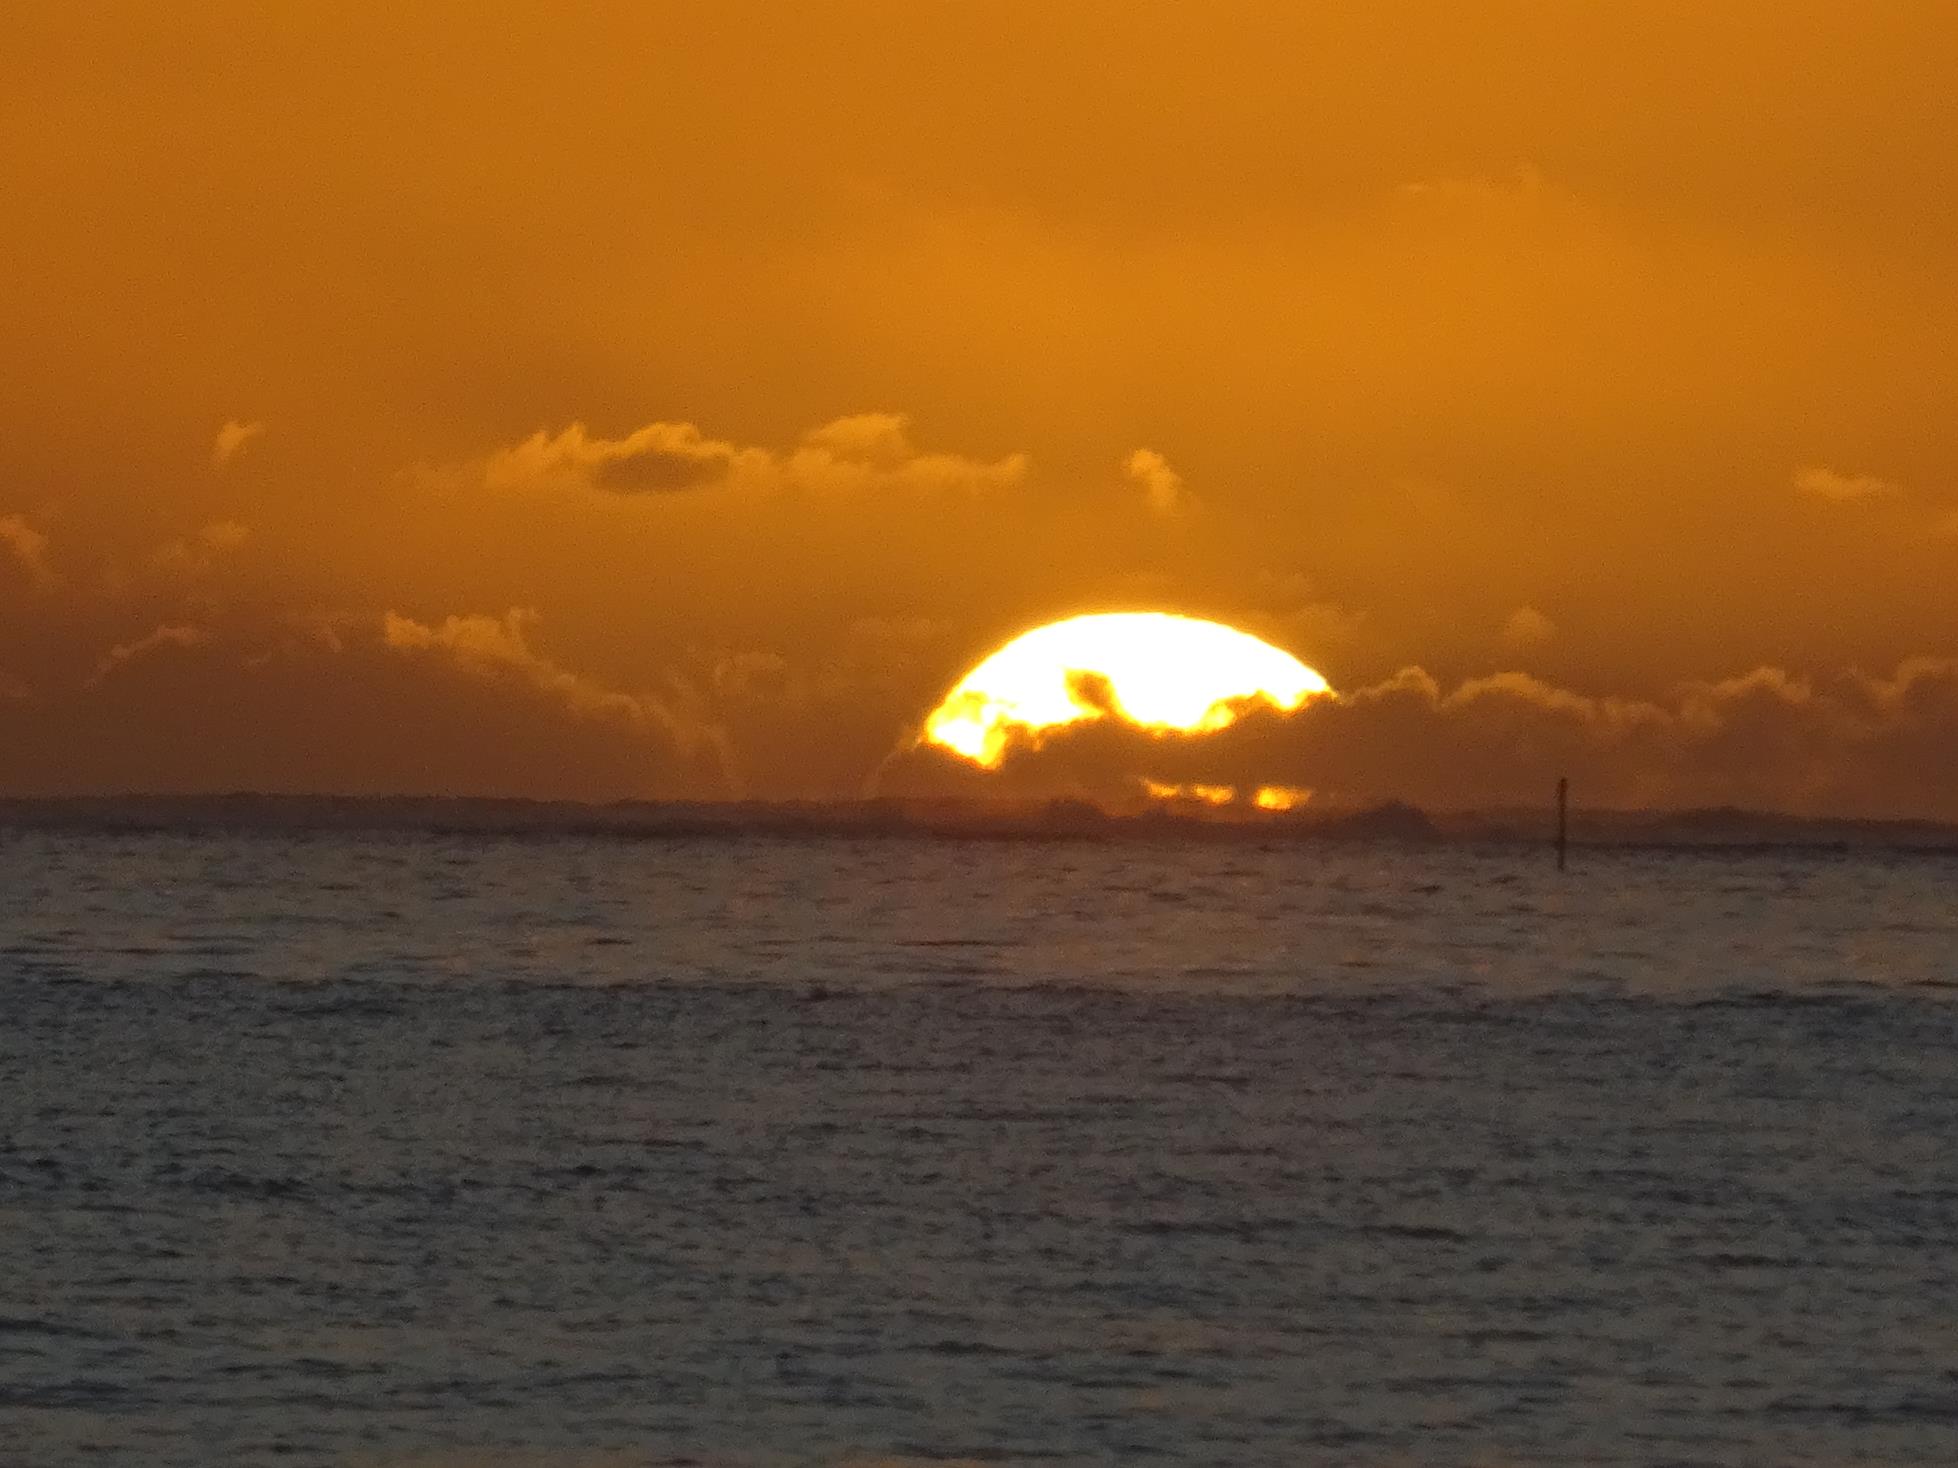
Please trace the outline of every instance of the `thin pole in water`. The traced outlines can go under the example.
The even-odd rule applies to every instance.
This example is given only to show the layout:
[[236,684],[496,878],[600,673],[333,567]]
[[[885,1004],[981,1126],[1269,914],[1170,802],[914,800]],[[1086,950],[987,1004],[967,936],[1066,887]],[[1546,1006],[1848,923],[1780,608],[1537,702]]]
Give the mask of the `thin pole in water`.
[[1560,776],[1557,786],[1557,809],[1556,854],[1558,871],[1566,870],[1567,860],[1568,804],[1569,780]]

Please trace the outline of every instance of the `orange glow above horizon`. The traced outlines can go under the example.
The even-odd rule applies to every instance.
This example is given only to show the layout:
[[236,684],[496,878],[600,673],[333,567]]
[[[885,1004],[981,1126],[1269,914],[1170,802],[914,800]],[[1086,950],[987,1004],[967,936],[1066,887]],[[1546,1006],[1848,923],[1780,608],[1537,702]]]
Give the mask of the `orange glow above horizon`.
[[1274,813],[1281,813],[1295,809],[1307,802],[1312,794],[1309,790],[1292,786],[1266,785],[1258,788],[1253,797],[1253,803],[1261,810]]
[[[1953,0],[1512,5],[1478,25],[1452,0],[1373,6],[1246,0],[1228,10],[1116,3],[579,5],[487,0],[461,26],[449,5],[15,1],[1,26],[0,291],[0,796],[255,790],[592,800],[1080,799],[1283,826],[1276,808],[1355,809],[1395,799],[1438,811],[1534,806],[1568,772],[1589,804],[1958,820],[1958,270],[1958,108],[1952,107]],[[1244,677],[1217,643],[1183,666],[1163,636],[1069,650],[1009,640],[1087,612],[1215,618],[1268,641]],[[1288,715],[1303,664],[1338,680]]]
[[1155,780],[1144,777],[1141,783],[1149,799],[1165,802],[1195,802],[1210,806],[1225,806],[1235,803],[1237,796],[1236,788],[1230,785],[1199,783],[1182,784]]
[[1261,701],[1285,712],[1330,689],[1322,676],[1285,651],[1225,624],[1167,612],[1087,614],[1049,624],[1015,638],[972,669],[926,719],[921,738],[983,767],[997,768],[1014,738],[1111,715],[1144,729],[1197,733],[1221,730],[1235,721],[1243,703]]
[[[1144,793],[1150,800],[1167,803],[1195,803],[1218,808],[1238,804],[1244,796],[1239,787],[1227,784],[1166,782],[1144,777],[1140,782]],[[1260,785],[1249,793],[1249,803],[1261,812],[1280,814],[1302,807],[1311,797],[1311,791],[1301,787],[1278,785]]]

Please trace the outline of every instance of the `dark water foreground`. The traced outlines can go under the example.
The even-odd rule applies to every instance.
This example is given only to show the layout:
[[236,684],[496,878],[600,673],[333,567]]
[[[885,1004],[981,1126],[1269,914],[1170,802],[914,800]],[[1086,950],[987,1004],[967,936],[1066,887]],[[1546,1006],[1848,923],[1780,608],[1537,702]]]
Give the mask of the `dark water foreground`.
[[1953,1463],[1958,1446],[1958,861],[1781,855],[1584,854],[1563,880],[1533,851],[739,841],[685,843],[22,836],[0,840],[0,1463],[477,1465],[1074,1463],[1253,1464]]

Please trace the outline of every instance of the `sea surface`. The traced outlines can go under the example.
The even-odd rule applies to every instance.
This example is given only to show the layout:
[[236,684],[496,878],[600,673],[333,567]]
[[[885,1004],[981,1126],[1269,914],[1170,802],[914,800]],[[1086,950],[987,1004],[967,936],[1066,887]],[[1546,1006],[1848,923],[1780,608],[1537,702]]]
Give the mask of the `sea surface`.
[[1958,857],[1786,852],[1579,851],[1562,875],[1540,850],[1456,846],[50,834],[0,833],[0,1465],[371,1465],[376,1468],[1005,1464],[1950,1464],[1958,1461]]

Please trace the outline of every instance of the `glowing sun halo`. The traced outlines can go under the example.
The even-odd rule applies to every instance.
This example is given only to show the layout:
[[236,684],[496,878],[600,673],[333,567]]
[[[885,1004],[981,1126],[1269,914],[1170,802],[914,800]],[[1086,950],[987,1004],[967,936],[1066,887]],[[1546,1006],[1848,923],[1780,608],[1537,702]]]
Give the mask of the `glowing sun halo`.
[[1286,711],[1329,689],[1323,677],[1284,651],[1225,624],[1172,614],[1149,612],[1083,615],[1049,624],[1016,637],[973,668],[926,719],[921,738],[988,768],[999,766],[1015,733],[1041,731],[1114,712],[1139,727],[1197,733],[1220,729],[1235,721],[1239,702],[1260,699]]

